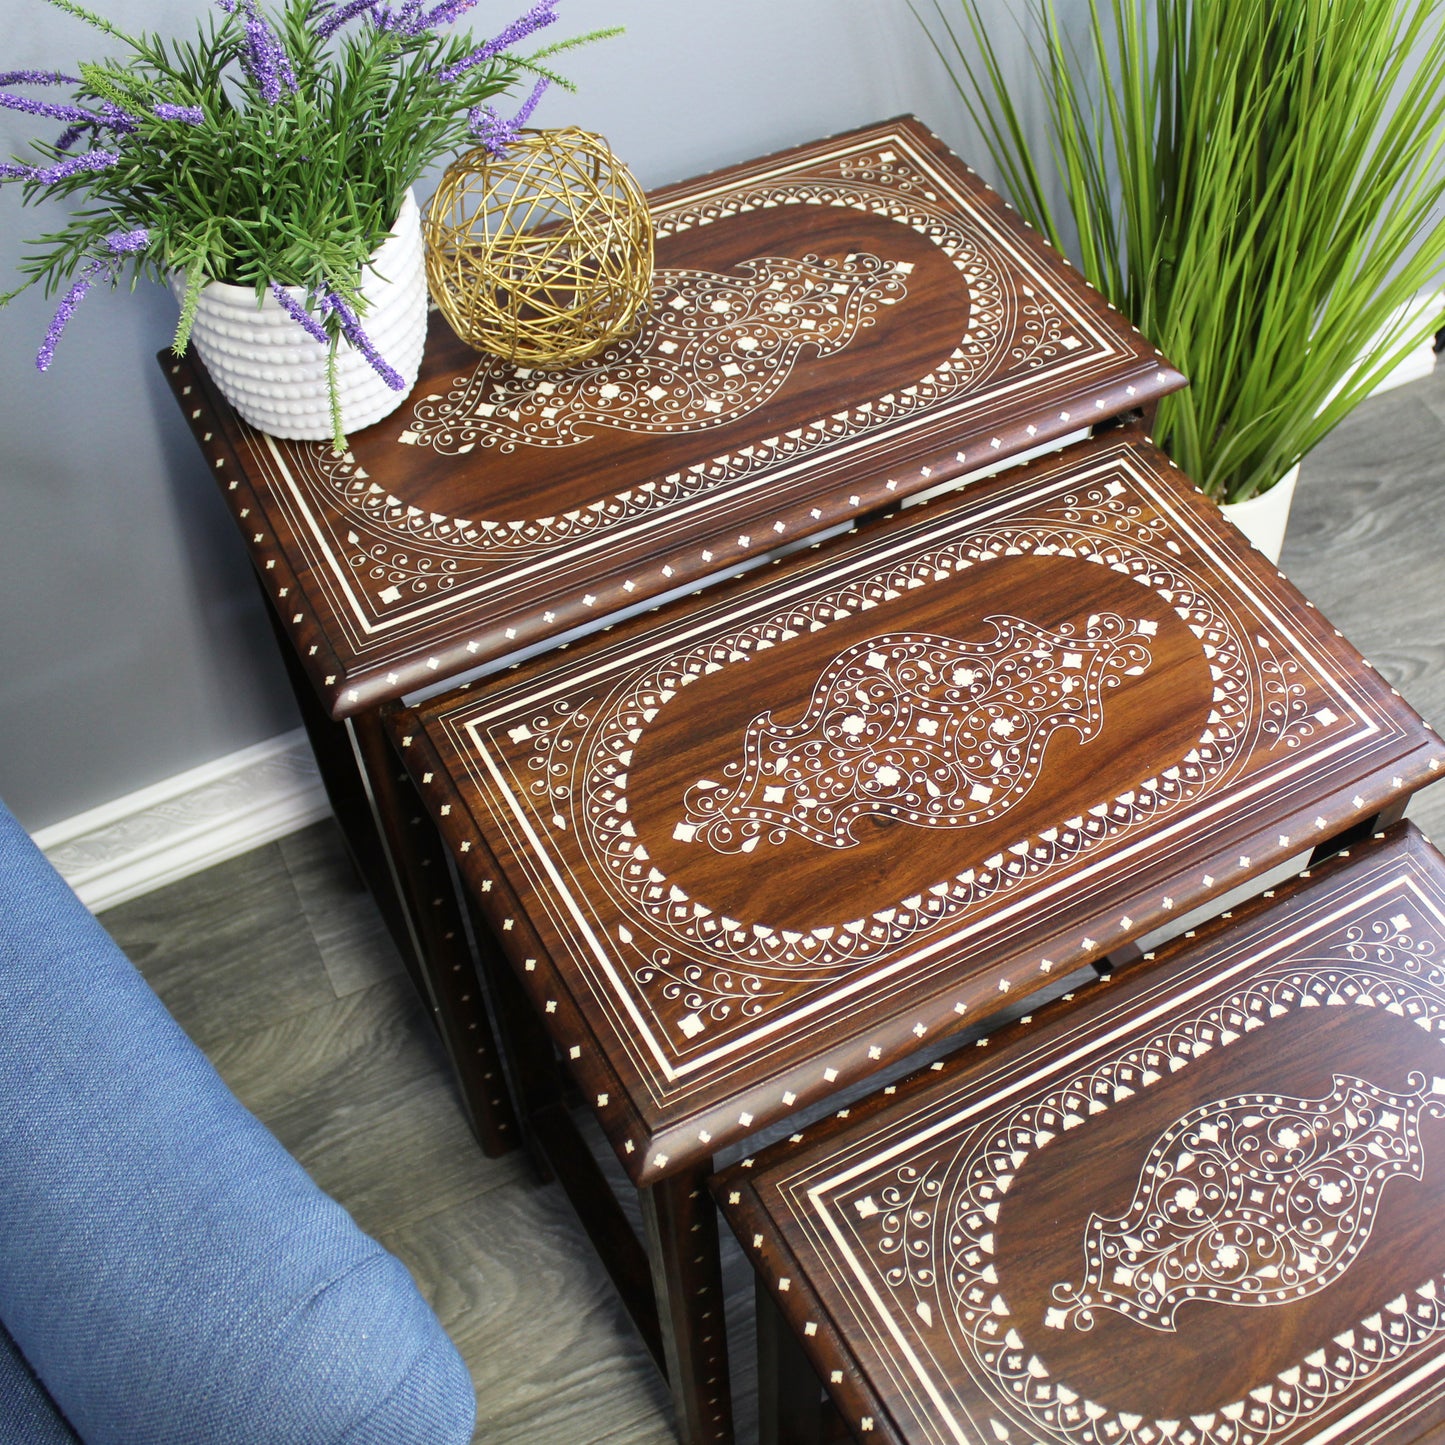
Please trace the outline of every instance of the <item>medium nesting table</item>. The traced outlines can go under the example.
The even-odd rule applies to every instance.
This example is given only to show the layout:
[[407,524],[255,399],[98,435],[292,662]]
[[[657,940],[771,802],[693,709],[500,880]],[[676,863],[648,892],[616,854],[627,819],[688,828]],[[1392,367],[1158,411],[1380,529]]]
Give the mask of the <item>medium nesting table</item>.
[[[952,1061],[717,1179],[718,1197],[758,1271],[765,1358],[764,1442],[820,1441],[819,1374],[857,1440],[909,1445],[1012,1445],[1045,1440],[1066,1445],[1355,1445],[1437,1439],[1445,1416],[1445,1247],[1438,1222],[1445,1203],[1445,860],[1405,823],[1243,913],[1028,1018]],[[788,1327],[774,1334],[774,1301]]]
[[350,452],[262,436],[236,417],[195,360],[160,359],[252,555],[337,816],[440,1027],[478,1133],[490,1149],[506,1148],[512,1128],[443,855],[377,721],[383,703],[422,698],[519,653],[552,646],[615,615],[747,564],[913,494],[1151,403],[1184,380],[917,121],[903,117],[654,192],[657,267],[651,305],[638,335],[567,371],[548,374],[476,356],[434,314],[419,382],[401,411],[350,437]]
[[[715,1152],[906,1060],[1294,856],[1338,844],[1400,813],[1409,794],[1445,769],[1445,747],[1370,667],[1141,434],[1124,428],[894,516],[583,642],[390,716],[395,738],[494,937],[644,1200],[664,1352],[686,1440],[724,1440],[730,1432],[715,1226],[703,1192]],[[560,1174],[579,1156],[559,1139],[558,1091],[528,1097],[547,1064],[537,1051],[519,1065],[524,1108]]]

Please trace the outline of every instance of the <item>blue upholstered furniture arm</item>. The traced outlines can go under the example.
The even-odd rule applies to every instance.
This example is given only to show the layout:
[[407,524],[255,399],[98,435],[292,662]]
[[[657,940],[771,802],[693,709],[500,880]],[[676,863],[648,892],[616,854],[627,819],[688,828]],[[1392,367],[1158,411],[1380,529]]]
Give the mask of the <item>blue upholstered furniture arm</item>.
[[76,1437],[4,1328],[0,1324],[0,1445],[76,1445]]
[[[0,1321],[79,1436],[90,1445],[311,1445],[453,1445],[471,1439],[476,1404],[463,1362],[401,1264],[357,1228],[234,1097],[123,955],[0,805]],[[7,1436],[6,1380],[19,1389],[13,1363],[0,1363],[0,1440]]]

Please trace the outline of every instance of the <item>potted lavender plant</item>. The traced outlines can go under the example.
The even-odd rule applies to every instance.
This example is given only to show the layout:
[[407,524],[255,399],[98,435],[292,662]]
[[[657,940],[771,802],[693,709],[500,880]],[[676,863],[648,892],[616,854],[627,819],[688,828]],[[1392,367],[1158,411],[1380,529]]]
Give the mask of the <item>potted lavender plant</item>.
[[[174,287],[182,303],[173,345],[179,354],[194,337],[207,367],[243,416],[266,431],[334,441],[394,409],[416,378],[425,331],[426,297],[418,214],[410,189],[432,163],[468,145],[506,146],[549,82],[568,84],[549,67],[553,54],[611,32],[599,31],[522,55],[512,49],[554,20],[558,0],[541,0],[490,40],[443,32],[478,0],[286,0],[271,14],[256,0],[222,0],[189,40],[129,35],[75,0],[48,0],[116,41],[120,53],[77,70],[0,73],[0,104],[63,126],[54,139],[34,142],[34,156],[0,164],[0,180],[21,183],[26,204],[51,199],[78,202],[63,228],[42,237],[19,267],[25,280],[0,305],[34,283],[64,294],[36,358],[40,370],[50,367],[64,328],[90,288],[146,275]],[[502,119],[490,104],[526,75],[534,84],[517,117]]]

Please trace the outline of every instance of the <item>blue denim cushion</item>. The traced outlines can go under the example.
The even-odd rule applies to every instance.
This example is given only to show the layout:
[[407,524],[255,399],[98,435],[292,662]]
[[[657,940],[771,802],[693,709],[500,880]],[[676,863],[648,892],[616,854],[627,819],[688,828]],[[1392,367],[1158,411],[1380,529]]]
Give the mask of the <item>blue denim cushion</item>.
[[53,1402],[38,1381],[6,1331],[0,1325],[0,1445],[76,1445],[76,1437],[63,1420]]
[[345,1441],[349,1445],[446,1445],[470,1440],[476,1404],[466,1368],[402,1265],[363,1233],[238,1102],[132,966],[0,805],[0,1318],[74,1428],[91,1445],[297,1445]]

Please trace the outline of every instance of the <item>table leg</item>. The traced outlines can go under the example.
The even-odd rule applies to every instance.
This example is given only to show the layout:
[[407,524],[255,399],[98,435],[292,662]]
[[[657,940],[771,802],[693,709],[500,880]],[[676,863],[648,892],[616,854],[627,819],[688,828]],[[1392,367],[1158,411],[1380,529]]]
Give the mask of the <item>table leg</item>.
[[694,1167],[639,1191],[679,1436],[685,1445],[720,1445],[733,1439],[732,1415],[717,1212],[704,1183],[713,1165],[709,1158]]
[[566,1106],[564,1077],[549,1039],[516,978],[500,956],[493,956],[474,912],[478,943],[498,1011],[500,1036],[519,1111],[523,1139],[542,1179],[556,1178],[566,1192],[643,1339],[672,1387],[679,1436],[685,1445],[722,1445],[733,1438],[717,1213],[704,1184],[713,1167],[707,1158],[688,1171],[639,1191],[647,1250],[638,1244],[604,1176],[578,1132]]
[[550,1040],[519,983],[475,910],[471,914],[479,958],[497,1016],[499,1043],[517,1107],[521,1137],[541,1183],[556,1181],[562,1186],[658,1368],[665,1373],[666,1364],[649,1260],[602,1170],[574,1122],[568,1109],[566,1080]]
[[555,1178],[567,1194],[641,1336],[672,1388],[678,1432],[683,1445],[726,1445],[733,1437],[717,1212],[704,1185],[713,1168],[706,1158],[690,1170],[639,1191],[647,1249],[638,1243],[604,1175],[573,1122],[566,1104],[565,1078],[550,1041],[517,979],[484,935],[484,923],[473,910],[473,924],[498,1015],[500,1036],[519,1111],[523,1139],[543,1180]]
[[452,1066],[465,1112],[484,1152],[494,1158],[517,1145],[517,1127],[473,954],[442,841],[376,716],[364,714],[345,723],[354,751],[358,775],[367,791],[398,894],[414,933],[419,964],[416,977]]
[[374,899],[400,956],[419,992],[424,993],[419,935],[380,830],[373,799],[346,725],[334,721],[321,705],[268,604],[267,611],[316,763],[352,865]]
[[1316,848],[1311,855],[1310,868],[1315,866],[1344,849],[1366,840],[1397,822],[1405,815],[1409,800],[1408,796],[1396,800],[1380,811],[1345,829]]
[[[565,1106],[565,1081],[551,1041],[480,912],[470,903],[466,905],[478,967],[494,1011],[499,1050],[517,1115],[520,1143],[527,1151],[539,1184],[550,1183],[556,1176],[534,1120],[537,1116]],[[461,890],[454,867],[452,875]]]
[[823,1391],[818,1376],[797,1338],[761,1278],[756,1279],[756,1324],[757,1332],[759,1433],[760,1445],[823,1445]]
[[483,1152],[494,1158],[516,1146],[517,1130],[478,981],[440,839],[374,713],[339,723],[324,710],[268,603],[266,608],[321,777],[354,866],[374,899],[416,989],[426,1003],[451,1064],[464,1111]]

